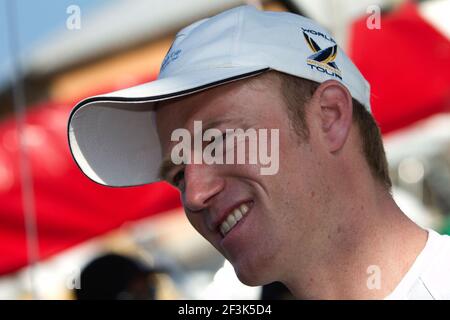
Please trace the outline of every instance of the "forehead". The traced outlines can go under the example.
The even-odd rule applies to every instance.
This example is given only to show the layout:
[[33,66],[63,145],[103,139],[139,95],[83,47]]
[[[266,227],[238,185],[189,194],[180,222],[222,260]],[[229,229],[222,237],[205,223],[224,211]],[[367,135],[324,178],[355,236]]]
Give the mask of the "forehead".
[[200,120],[204,122],[218,123],[223,120],[242,120],[247,117],[256,121],[264,115],[276,112],[278,108],[268,109],[263,107],[269,103],[280,103],[280,93],[278,80],[269,73],[259,76],[248,79],[244,79],[203,91],[199,93],[171,100],[160,102],[156,111],[156,120],[158,128],[158,132],[162,140],[167,139],[172,131],[177,128],[187,128],[190,132],[193,126],[193,121]]
[[190,130],[194,120],[203,120],[201,121],[213,120],[224,114],[231,114],[233,105],[236,101],[230,93],[229,87],[222,86],[185,97],[167,101],[160,104],[156,112],[156,120],[160,137],[167,136],[168,132],[176,128],[185,128]]

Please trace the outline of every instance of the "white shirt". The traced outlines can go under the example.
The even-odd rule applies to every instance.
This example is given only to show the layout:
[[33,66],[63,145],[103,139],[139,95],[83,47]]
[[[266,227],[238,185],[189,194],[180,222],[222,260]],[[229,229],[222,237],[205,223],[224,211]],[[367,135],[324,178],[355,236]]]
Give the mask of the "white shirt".
[[418,256],[410,269],[406,274],[392,293],[385,298],[389,300],[438,300],[443,299],[450,300],[450,236],[441,235],[432,230],[428,230],[429,234],[425,247]]

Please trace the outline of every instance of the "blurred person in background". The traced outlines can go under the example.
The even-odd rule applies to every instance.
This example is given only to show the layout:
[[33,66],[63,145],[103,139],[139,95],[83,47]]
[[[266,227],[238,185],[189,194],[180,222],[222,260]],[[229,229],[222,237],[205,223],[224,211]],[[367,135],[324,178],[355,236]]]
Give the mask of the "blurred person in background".
[[94,259],[85,266],[81,272],[80,279],[80,289],[74,289],[76,300],[154,300],[156,296],[156,290],[157,286],[154,269],[149,268],[139,261],[128,257],[111,253],[100,256]]
[[[117,92],[84,100],[75,107],[69,121],[69,141],[74,158],[87,177],[103,185],[121,187],[155,182],[162,178],[179,189],[186,214],[193,227],[231,262],[240,280],[247,285],[264,285],[276,281],[282,282],[297,299],[450,299],[450,238],[420,227],[408,219],[392,199],[391,186],[381,135],[370,109],[370,86],[328,32],[311,20],[291,13],[262,12],[248,6],[243,6],[197,22],[179,31],[165,58],[157,81]],[[279,142],[271,152],[279,152],[280,160],[275,174],[261,175],[262,164],[178,163],[173,160],[173,150],[178,144],[172,133],[181,128],[195,137],[195,120],[224,133],[229,128],[279,129]],[[218,146],[229,137],[218,135],[208,141],[203,141],[202,148],[216,142]]]

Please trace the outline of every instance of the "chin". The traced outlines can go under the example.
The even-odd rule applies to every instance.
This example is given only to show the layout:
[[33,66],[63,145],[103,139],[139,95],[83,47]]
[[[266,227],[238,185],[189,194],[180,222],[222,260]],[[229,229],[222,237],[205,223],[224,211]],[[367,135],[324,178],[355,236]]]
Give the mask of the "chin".
[[261,286],[279,280],[274,278],[275,273],[267,268],[266,264],[263,268],[261,264],[255,265],[249,263],[239,262],[241,263],[232,262],[233,267],[238,278],[242,283],[248,286]]
[[236,271],[236,274],[239,280],[244,284],[251,287],[260,286],[264,285],[270,282],[264,281],[261,280],[263,279],[259,279],[254,275],[249,275],[242,273]]

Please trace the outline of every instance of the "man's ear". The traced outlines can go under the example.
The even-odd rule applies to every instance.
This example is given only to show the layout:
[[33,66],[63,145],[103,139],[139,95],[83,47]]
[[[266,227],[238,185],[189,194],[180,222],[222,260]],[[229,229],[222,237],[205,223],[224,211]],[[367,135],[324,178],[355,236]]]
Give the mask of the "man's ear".
[[341,149],[345,143],[352,124],[352,116],[353,108],[351,95],[346,87],[336,80],[327,80],[320,85],[316,90],[314,94],[319,107],[317,111],[319,116],[319,121],[321,132],[328,147],[329,152],[335,152]]

